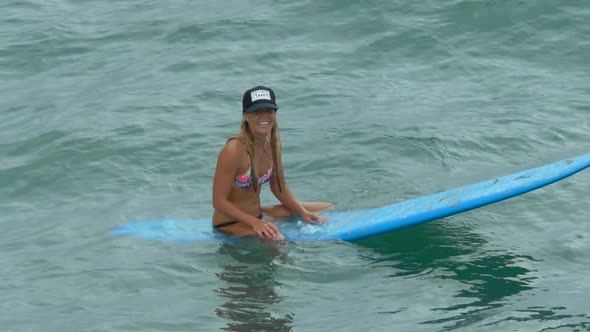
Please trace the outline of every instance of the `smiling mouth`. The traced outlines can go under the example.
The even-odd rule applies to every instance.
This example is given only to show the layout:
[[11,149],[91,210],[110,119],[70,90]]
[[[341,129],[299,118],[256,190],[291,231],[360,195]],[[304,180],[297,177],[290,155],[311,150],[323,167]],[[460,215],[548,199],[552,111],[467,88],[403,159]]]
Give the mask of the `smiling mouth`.
[[268,121],[266,122],[259,122],[257,123],[261,126],[267,126],[271,123]]

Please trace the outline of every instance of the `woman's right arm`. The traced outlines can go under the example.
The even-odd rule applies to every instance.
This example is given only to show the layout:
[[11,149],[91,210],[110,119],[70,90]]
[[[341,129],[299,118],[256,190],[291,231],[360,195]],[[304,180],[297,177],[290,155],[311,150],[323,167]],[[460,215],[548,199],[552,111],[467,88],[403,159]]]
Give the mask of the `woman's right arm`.
[[226,144],[219,154],[213,182],[213,208],[234,220],[246,224],[253,228],[259,236],[273,238],[280,235],[279,231],[274,224],[265,222],[244,212],[229,200],[229,196],[231,192],[235,175],[239,169],[241,158],[243,154],[238,143],[234,139]]

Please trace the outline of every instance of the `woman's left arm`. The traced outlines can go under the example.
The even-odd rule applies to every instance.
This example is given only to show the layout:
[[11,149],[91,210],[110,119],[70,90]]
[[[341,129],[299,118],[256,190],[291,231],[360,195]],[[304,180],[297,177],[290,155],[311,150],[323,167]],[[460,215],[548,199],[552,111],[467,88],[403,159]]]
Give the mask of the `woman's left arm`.
[[[303,205],[301,205],[289,188],[286,183],[284,179],[281,182],[280,189],[279,186],[277,177],[274,173],[271,179],[271,191],[280,202],[291,211],[296,215],[301,216],[305,221],[310,222],[326,222],[326,218],[316,213],[307,211]],[[281,170],[281,174],[285,174]]]

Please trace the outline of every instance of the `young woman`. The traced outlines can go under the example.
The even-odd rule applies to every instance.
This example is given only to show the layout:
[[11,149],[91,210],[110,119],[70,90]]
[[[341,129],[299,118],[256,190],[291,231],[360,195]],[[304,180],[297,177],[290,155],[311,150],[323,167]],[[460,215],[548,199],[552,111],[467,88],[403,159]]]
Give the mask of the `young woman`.
[[[234,236],[257,236],[262,238],[278,240],[284,238],[273,223],[264,220],[262,216],[268,216],[274,219],[284,219],[300,215],[306,222],[326,222],[325,218],[316,212],[332,207],[332,204],[323,202],[299,203],[285,182],[281,154],[281,143],[276,119],[277,107],[274,91],[268,87],[258,86],[246,91],[242,99],[243,113],[241,129],[238,135],[229,139],[219,154],[213,184],[213,228]],[[260,191],[265,183],[270,183],[271,191],[282,204],[263,207],[260,202]]]

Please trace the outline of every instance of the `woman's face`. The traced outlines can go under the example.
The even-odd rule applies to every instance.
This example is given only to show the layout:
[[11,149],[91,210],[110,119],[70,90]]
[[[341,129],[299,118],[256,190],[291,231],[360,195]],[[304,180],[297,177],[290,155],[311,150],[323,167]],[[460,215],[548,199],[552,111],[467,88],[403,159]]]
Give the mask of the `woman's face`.
[[248,123],[251,130],[254,135],[265,136],[270,133],[275,124],[276,116],[276,110],[269,108],[262,108],[255,112],[244,113],[245,118]]

